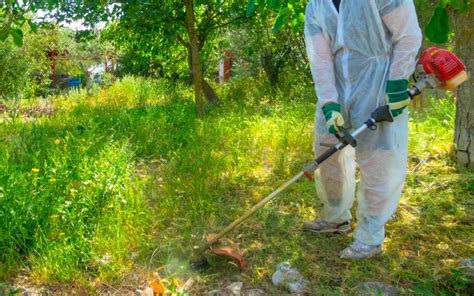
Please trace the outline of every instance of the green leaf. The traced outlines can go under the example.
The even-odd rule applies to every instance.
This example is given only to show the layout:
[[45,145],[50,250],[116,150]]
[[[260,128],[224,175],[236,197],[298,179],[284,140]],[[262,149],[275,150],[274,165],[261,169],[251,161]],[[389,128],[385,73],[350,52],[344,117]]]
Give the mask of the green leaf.
[[281,9],[280,10],[274,24],[273,29],[272,29],[274,33],[277,33],[281,28],[283,26],[287,23],[287,20],[289,16],[291,13],[291,9],[287,7]]
[[445,8],[441,6],[437,6],[435,10],[433,15],[430,19],[425,29],[425,33],[428,39],[433,42],[438,44],[445,43],[449,40],[449,34],[450,32],[448,15]]
[[22,30],[18,28],[15,28],[10,31],[10,35],[11,35],[16,46],[17,45],[18,47],[22,47],[23,43],[23,34]]
[[255,9],[255,0],[248,0],[247,11],[246,10],[246,15],[249,17],[254,13]]
[[9,30],[5,29],[6,30],[1,30],[0,33],[0,42],[2,42],[6,40],[8,38],[9,34]]
[[37,32],[37,28],[38,28],[37,24],[36,24],[29,19],[27,21],[31,31],[35,33]]
[[294,18],[293,20],[292,18],[291,25],[292,32],[296,33],[298,31],[299,23],[297,18]]
[[49,0],[48,3],[48,7],[50,11],[58,4],[58,0]]
[[301,31],[304,29],[304,13],[299,12],[295,17],[294,16],[291,22],[291,28],[294,33]]
[[305,20],[305,14],[301,12],[300,12],[298,16],[298,18],[299,22],[304,24]]
[[266,0],[267,4],[270,9],[277,10],[281,8],[281,0]]

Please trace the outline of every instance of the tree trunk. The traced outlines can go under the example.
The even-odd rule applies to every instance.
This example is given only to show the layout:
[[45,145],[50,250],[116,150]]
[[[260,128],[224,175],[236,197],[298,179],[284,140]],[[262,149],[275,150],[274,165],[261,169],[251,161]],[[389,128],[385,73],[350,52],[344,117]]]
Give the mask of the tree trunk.
[[[205,79],[201,76],[202,78],[202,89],[206,98],[208,102],[215,104],[218,104],[222,102],[214,90]],[[187,42],[180,38],[178,38],[179,42],[184,46],[185,46],[188,52],[188,63],[190,70],[190,78],[193,82],[194,84],[193,67],[193,61],[191,48],[188,42]],[[202,75],[202,71],[201,74]]]
[[277,67],[275,61],[274,63],[273,53],[271,52],[264,52],[261,57],[262,66],[272,87],[277,87],[279,83],[279,73],[280,69]]
[[197,30],[196,32],[195,26],[194,13],[193,0],[185,0],[186,14],[186,21],[187,29],[189,37],[189,45],[191,53],[191,73],[194,85],[195,93],[195,101],[199,115],[202,115],[204,112],[204,102],[202,96],[203,87],[202,80],[202,72],[199,58],[198,41]]
[[204,94],[208,102],[215,104],[217,104],[221,102],[218,96],[215,92],[214,90],[204,78],[202,80]]
[[[457,93],[456,112],[455,135],[454,141],[456,146],[458,163],[462,166],[467,167],[471,170],[474,170],[474,102],[473,98],[474,83],[474,79],[469,79],[459,87]],[[466,66],[470,70],[474,68],[474,2],[467,13],[460,13],[453,17],[455,32],[455,50],[457,55]]]

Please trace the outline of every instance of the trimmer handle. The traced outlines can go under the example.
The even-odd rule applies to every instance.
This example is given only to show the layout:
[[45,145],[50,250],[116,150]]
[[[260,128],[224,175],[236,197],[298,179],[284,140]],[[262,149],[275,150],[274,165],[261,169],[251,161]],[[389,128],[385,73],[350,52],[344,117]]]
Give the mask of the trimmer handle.
[[350,146],[355,147],[357,146],[357,142],[355,138],[353,137],[352,136],[348,130],[343,127],[339,127],[339,132],[335,134],[336,138],[341,142],[345,144],[352,145]]
[[385,121],[389,122],[393,122],[393,118],[390,112],[389,106],[388,105],[384,105],[384,106],[379,107],[372,112],[371,115],[371,120],[373,120],[375,122],[381,122]]
[[[393,118],[390,112],[389,106],[388,105],[384,105],[384,106],[379,107],[372,112],[371,115],[371,120],[372,118],[374,122],[382,122],[384,121],[389,122],[393,122]],[[410,87],[407,91],[407,92],[412,100],[413,98],[421,93],[421,88],[422,90],[425,86],[426,85],[417,85]]]

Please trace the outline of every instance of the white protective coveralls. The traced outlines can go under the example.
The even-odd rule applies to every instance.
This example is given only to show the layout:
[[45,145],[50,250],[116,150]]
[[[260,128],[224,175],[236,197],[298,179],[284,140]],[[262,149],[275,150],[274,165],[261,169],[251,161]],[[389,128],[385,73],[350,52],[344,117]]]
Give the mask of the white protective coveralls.
[[[328,132],[321,107],[328,102],[338,102],[347,127],[351,130],[359,127],[367,120],[374,109],[387,103],[385,89],[387,80],[408,79],[414,70],[418,51],[421,45],[422,37],[417,18],[413,0],[342,0],[338,12],[331,0],[311,0],[306,7],[305,24],[305,40],[312,73],[318,98],[315,121],[315,152],[317,157],[326,150],[320,143],[335,143],[335,137]],[[385,234],[385,224],[397,209],[405,178],[408,153],[408,115],[406,110],[391,123],[387,122],[380,123],[376,131],[366,131],[357,138],[358,145],[355,149],[348,146],[326,161],[316,172],[316,186],[318,195],[323,203],[323,207],[320,219],[334,223],[339,223],[352,219],[350,209],[354,201],[355,189],[355,159],[360,168],[361,178],[358,190],[357,226],[354,235],[355,239],[367,245],[379,245],[383,243]]]

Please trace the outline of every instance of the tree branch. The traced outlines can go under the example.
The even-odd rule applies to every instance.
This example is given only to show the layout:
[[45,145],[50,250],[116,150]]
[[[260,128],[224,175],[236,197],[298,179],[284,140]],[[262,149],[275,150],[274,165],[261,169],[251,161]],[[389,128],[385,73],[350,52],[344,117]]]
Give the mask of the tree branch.
[[242,16],[240,16],[227,22],[223,23],[210,27],[208,27],[204,30],[198,30],[200,31],[199,38],[199,50],[201,50],[203,48],[206,41],[209,35],[214,31],[221,28],[225,27],[242,18]]
[[209,28],[207,31],[211,32],[212,31],[229,25],[238,20],[243,18],[243,16],[239,16],[225,23],[222,23]]
[[177,35],[177,39],[180,44],[189,49],[190,44],[183,39],[180,35]]

